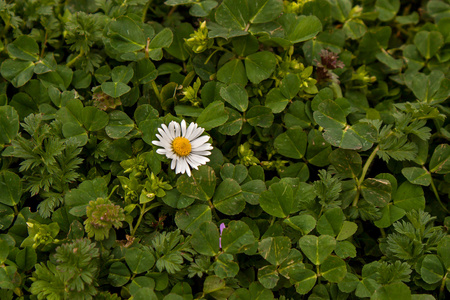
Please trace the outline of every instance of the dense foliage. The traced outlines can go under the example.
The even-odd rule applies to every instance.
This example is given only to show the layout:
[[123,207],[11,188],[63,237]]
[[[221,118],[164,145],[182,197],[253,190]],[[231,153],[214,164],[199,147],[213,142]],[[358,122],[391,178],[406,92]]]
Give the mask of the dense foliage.
[[[450,297],[450,145],[450,105],[450,0],[166,0],[0,0],[0,299],[6,299],[232,299],[445,299]],[[213,146],[208,163],[189,174],[176,174],[171,168],[171,160],[157,153],[153,142],[162,124],[185,120],[203,127]]]

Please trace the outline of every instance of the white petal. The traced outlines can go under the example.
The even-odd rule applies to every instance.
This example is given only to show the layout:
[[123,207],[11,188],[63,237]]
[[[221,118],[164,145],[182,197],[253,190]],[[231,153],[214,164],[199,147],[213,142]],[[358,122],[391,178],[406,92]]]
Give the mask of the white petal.
[[175,121],[171,121],[169,124],[169,132],[173,140],[176,137],[175,132],[175,126],[176,122]]
[[193,160],[191,156],[188,156],[187,159],[188,162],[191,167],[198,170],[198,166],[201,164],[199,164],[195,161]]
[[196,139],[191,141],[191,145],[192,149],[196,149],[196,148],[201,146],[207,142],[210,138],[209,136],[201,136]]
[[165,140],[169,142],[170,143],[173,139],[170,134],[170,132],[166,125],[164,124],[161,125],[165,127],[162,128],[164,129],[158,128],[158,132],[160,133],[162,138],[159,140]]
[[190,140],[191,140],[191,137],[190,137],[193,131],[193,130],[197,128],[197,124],[193,122],[192,121],[187,129],[186,135],[184,137]]
[[191,141],[196,139],[198,137],[204,132],[204,128],[199,127],[194,130],[193,131],[190,137],[190,139]]
[[167,151],[166,149],[157,149],[156,151],[157,153],[162,155],[166,155]]
[[175,123],[175,137],[180,137],[181,135],[181,131],[180,124],[176,122]]
[[206,143],[197,147],[192,147],[192,151],[199,151],[212,150],[213,148],[211,144],[210,143]]
[[195,150],[197,151],[192,151],[191,154],[194,154],[203,156],[207,156],[211,155],[211,152],[209,151],[201,151]]
[[166,139],[171,140],[173,140],[173,138],[171,134],[170,129],[164,124],[161,125],[162,131],[159,129],[158,128],[159,133]]
[[172,170],[175,169],[175,168],[177,164],[177,159],[173,159],[171,163],[171,168]]
[[202,165],[210,161],[207,157],[194,154],[192,154],[190,155],[191,159],[192,159]]
[[185,137],[186,133],[186,123],[184,119],[183,119],[181,123],[181,136],[184,137]]
[[191,171],[189,167],[189,166],[186,165],[186,173],[190,178],[191,174]]

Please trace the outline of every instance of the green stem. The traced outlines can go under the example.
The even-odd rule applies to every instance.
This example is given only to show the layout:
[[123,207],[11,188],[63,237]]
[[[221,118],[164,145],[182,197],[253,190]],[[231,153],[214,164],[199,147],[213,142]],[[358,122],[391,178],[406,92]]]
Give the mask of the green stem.
[[135,234],[137,229],[139,226],[142,220],[145,213],[147,212],[145,210],[146,204],[145,202],[141,208],[140,206],[140,215],[136,224],[132,232],[131,231],[131,235],[133,238]]
[[385,230],[382,228],[380,228],[380,231],[383,238],[387,237],[386,236]]
[[356,207],[359,200],[360,191],[361,189],[361,185],[364,180],[368,170],[371,164],[376,156],[376,154],[379,150],[379,146],[377,146],[373,151],[366,162],[363,168],[361,176],[359,180],[357,180],[357,193],[354,199],[352,206],[355,207]]
[[145,22],[145,18],[147,14],[148,9],[150,5],[152,2],[152,0],[151,0],[149,1],[148,1],[144,8],[143,13],[142,20],[143,24]]
[[439,195],[430,172],[423,166],[423,168],[429,175],[430,173],[431,183],[431,187],[434,194],[439,203],[444,210],[445,211],[448,213],[450,213],[450,212],[442,202]]
[[447,272],[442,280],[442,283],[439,290],[439,299],[445,299],[445,292],[446,280],[449,273]]
[[153,90],[155,93],[161,104],[162,104],[163,100],[161,97],[161,95],[156,84],[154,80],[152,82],[152,86]]
[[69,67],[73,65],[76,61],[84,55],[84,50],[81,50],[79,54],[65,65],[68,67]]

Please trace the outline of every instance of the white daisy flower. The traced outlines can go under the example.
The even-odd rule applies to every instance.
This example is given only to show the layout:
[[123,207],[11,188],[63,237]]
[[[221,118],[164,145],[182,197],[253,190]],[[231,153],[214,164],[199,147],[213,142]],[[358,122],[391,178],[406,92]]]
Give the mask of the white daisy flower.
[[189,176],[191,176],[191,172],[190,167],[198,170],[198,166],[206,164],[210,159],[206,157],[212,153],[207,150],[212,150],[213,148],[211,144],[206,142],[211,138],[208,136],[201,136],[205,129],[197,126],[199,125],[193,122],[187,127],[184,119],[180,124],[172,120],[167,127],[164,123],[160,126],[163,128],[157,128],[160,134],[156,134],[156,136],[159,140],[152,141],[153,144],[162,147],[156,151],[159,154],[163,155],[172,160],[171,169],[175,169],[175,173],[185,173]]

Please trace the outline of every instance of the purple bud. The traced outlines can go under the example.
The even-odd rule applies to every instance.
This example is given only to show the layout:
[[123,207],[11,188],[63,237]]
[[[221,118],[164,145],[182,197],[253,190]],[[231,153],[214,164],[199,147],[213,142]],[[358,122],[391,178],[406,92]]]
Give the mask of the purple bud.
[[221,239],[222,233],[223,231],[226,227],[224,223],[221,223],[219,228],[220,230],[219,245],[220,249],[222,249],[221,243]]

